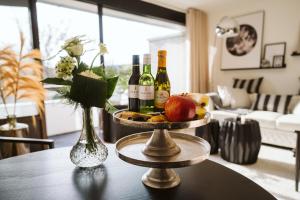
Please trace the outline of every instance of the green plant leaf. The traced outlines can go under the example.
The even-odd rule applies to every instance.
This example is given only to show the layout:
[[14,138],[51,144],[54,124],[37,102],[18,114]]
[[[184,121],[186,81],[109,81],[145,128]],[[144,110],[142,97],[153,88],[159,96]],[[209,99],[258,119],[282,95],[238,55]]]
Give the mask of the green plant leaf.
[[75,70],[74,71],[75,75],[76,74],[80,73],[89,69],[89,66],[83,62],[80,62],[80,63],[77,69]]
[[65,80],[61,78],[47,78],[43,80],[40,82],[48,84],[63,85],[71,85],[72,83],[73,82],[69,80]]
[[119,77],[120,76],[116,76],[114,77],[108,78],[107,81],[107,99],[108,99],[112,96],[118,81]]
[[70,98],[74,101],[79,103],[86,107],[94,107],[103,108],[105,104],[106,100],[107,90],[107,81],[105,80],[101,80],[88,77],[80,75],[76,75],[73,80],[74,81],[71,87],[70,94]]
[[105,105],[105,109],[108,113],[112,114],[117,111],[119,110],[107,100]]
[[103,66],[98,66],[100,67],[94,67],[92,68],[92,72],[93,72],[99,76],[104,77],[105,77],[105,72]]

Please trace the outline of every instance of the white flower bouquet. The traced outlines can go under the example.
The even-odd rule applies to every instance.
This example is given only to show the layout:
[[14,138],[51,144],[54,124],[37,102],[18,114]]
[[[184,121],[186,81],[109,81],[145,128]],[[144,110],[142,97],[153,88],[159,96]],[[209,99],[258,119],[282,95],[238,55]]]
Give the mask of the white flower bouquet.
[[56,77],[43,79],[45,80],[41,81],[44,83],[66,86],[57,90],[57,92],[72,102],[79,103],[83,107],[95,107],[102,108],[108,105],[107,108],[111,108],[111,106],[108,101],[108,100],[112,95],[118,80],[118,76],[110,77],[106,77],[105,70],[103,64],[100,66],[94,66],[94,61],[101,56],[107,53],[106,45],[100,43],[98,52],[95,56],[90,65],[88,65],[80,60],[84,52],[84,44],[85,40],[81,36],[77,36],[70,39],[66,40],[60,52],[62,51],[66,51],[68,55],[61,58],[56,65]]

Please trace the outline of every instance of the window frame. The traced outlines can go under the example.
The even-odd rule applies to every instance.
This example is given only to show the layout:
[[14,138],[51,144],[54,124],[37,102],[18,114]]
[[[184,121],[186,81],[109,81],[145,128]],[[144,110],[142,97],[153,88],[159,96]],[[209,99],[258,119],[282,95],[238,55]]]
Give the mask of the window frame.
[[[173,23],[185,26],[186,13],[180,12],[143,1],[137,0],[124,1],[122,0],[77,0],[75,1],[92,4],[97,6],[97,12],[99,19],[99,36],[100,42],[104,43],[103,34],[103,8],[107,8],[113,10],[120,11],[126,13],[137,15],[149,18],[156,19]],[[36,7],[37,0],[24,0],[20,1],[18,0],[13,0],[8,3],[0,0],[0,5],[4,5],[19,6],[27,7],[29,11],[31,27],[32,41],[32,47],[36,49],[40,49],[39,36],[39,32],[37,14],[37,5]],[[42,119],[42,130],[43,128],[42,137],[47,139],[47,134],[45,118],[45,114],[44,111],[41,115]],[[46,3],[54,3],[60,1],[52,0],[41,0]],[[104,63],[104,58],[105,57],[101,56],[101,62]],[[74,6],[71,8],[76,9]]]

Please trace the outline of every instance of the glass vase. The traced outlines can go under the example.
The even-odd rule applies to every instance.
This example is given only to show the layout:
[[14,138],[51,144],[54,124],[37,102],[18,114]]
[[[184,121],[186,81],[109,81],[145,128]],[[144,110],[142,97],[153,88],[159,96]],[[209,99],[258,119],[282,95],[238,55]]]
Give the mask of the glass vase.
[[73,147],[70,153],[70,157],[72,162],[77,166],[82,168],[86,168],[95,167],[100,165],[106,160],[108,153],[107,147],[105,146],[96,134],[94,128],[93,123],[92,112],[92,108],[90,107],[83,107],[83,126],[79,140]]

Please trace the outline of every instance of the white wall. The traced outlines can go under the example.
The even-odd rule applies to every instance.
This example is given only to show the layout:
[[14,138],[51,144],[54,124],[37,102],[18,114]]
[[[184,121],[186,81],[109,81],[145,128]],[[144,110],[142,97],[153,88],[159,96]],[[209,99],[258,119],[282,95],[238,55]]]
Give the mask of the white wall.
[[158,50],[167,50],[167,68],[168,76],[170,80],[171,88],[171,94],[176,94],[186,92],[188,88],[188,75],[187,60],[186,41],[186,37],[184,33],[159,38],[149,39],[150,47],[150,51],[152,58],[151,65],[152,63],[152,73],[155,79],[157,69],[157,65],[158,61],[157,54]]
[[[218,49],[213,66],[213,88],[215,89],[217,85],[232,85],[232,78],[235,77],[250,78],[262,76],[265,78],[262,84],[261,92],[268,93],[289,94],[293,94],[297,93],[300,87],[299,76],[300,78],[300,57],[293,57],[289,55],[296,49],[299,44],[300,36],[300,0],[252,0],[250,1],[238,1],[233,4],[229,4],[226,6],[218,7],[208,12],[209,43],[212,47],[214,38],[214,29],[219,20],[224,16],[236,16],[245,14],[260,10],[265,10],[265,15],[263,39],[263,44],[278,42],[287,42],[286,60],[287,68],[281,69],[249,70],[221,71],[220,68],[220,55],[222,43],[219,38],[217,42]],[[263,52],[263,46],[262,47],[262,54]]]

